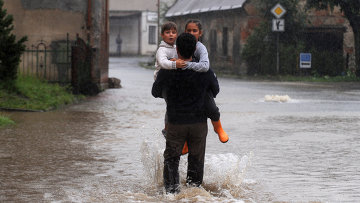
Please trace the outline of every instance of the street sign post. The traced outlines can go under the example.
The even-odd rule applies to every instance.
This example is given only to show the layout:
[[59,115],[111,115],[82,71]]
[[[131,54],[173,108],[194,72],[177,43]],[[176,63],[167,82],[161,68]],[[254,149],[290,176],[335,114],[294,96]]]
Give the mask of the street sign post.
[[285,23],[284,19],[280,19],[286,12],[286,10],[278,3],[271,9],[271,13],[278,19],[273,19],[272,24],[272,31],[277,32],[277,62],[276,67],[277,75],[279,72],[279,51],[279,32],[281,32],[285,31]]
[[311,53],[300,53],[300,68],[311,68]]

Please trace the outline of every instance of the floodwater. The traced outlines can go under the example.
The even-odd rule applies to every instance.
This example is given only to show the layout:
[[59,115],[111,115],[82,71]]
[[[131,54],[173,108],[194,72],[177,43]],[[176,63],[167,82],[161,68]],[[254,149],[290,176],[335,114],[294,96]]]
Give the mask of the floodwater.
[[[17,112],[7,113],[18,125],[0,129],[0,202],[360,202],[360,84],[352,83],[345,84],[249,81],[219,78],[221,90],[216,100],[221,112],[222,125],[230,135],[230,140],[227,144],[220,143],[209,125],[204,183],[202,188],[188,188],[183,184],[181,193],[174,195],[164,195],[162,184],[162,154],[165,142],[160,132],[163,127],[165,104],[163,100],[153,98],[150,93],[153,80],[153,71],[139,67],[137,62],[149,60],[145,58],[111,58],[109,75],[121,79],[123,88],[107,90],[78,104],[72,105],[57,111],[41,113],[34,112],[30,113]],[[266,95],[287,95],[290,99],[284,102],[273,102],[264,99]],[[186,174],[186,155],[181,158],[180,172],[182,184]]]

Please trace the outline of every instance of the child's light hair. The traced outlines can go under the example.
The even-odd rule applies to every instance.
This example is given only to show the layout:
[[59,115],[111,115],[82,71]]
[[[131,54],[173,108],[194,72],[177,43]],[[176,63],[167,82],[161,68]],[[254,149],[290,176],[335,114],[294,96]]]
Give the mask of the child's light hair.
[[167,30],[175,29],[177,32],[177,26],[174,22],[170,21],[166,22],[161,26],[161,34],[165,34],[163,33]]

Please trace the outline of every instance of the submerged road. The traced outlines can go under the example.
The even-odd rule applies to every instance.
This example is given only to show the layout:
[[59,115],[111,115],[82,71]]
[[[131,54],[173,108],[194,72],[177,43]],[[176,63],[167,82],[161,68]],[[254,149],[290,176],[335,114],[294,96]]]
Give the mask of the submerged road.
[[[153,71],[139,66],[140,61],[147,62],[149,58],[125,57],[121,58],[110,58],[110,67],[109,76],[120,78],[123,89],[109,89],[80,103],[52,112],[14,112],[8,114],[18,125],[0,129],[0,202],[197,202],[358,202],[360,198],[360,163],[358,159],[360,152],[360,83],[317,83],[246,81],[234,79],[219,78],[220,93],[215,100],[220,109],[223,126],[230,136],[230,142],[221,144],[209,125],[204,183],[202,188],[187,188],[183,184],[181,193],[175,196],[163,194],[162,179],[162,154],[165,142],[160,132],[163,127],[165,104],[163,100],[153,98],[150,92],[153,80]],[[265,101],[265,95],[287,95],[291,98],[284,102]],[[184,181],[186,170],[186,156],[182,156],[180,168],[182,181]]]

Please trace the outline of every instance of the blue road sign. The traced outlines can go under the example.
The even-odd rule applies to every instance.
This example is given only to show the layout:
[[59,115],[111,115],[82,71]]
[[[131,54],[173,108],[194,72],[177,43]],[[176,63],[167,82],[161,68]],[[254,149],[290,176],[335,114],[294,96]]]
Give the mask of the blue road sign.
[[300,68],[311,68],[311,53],[300,53]]

